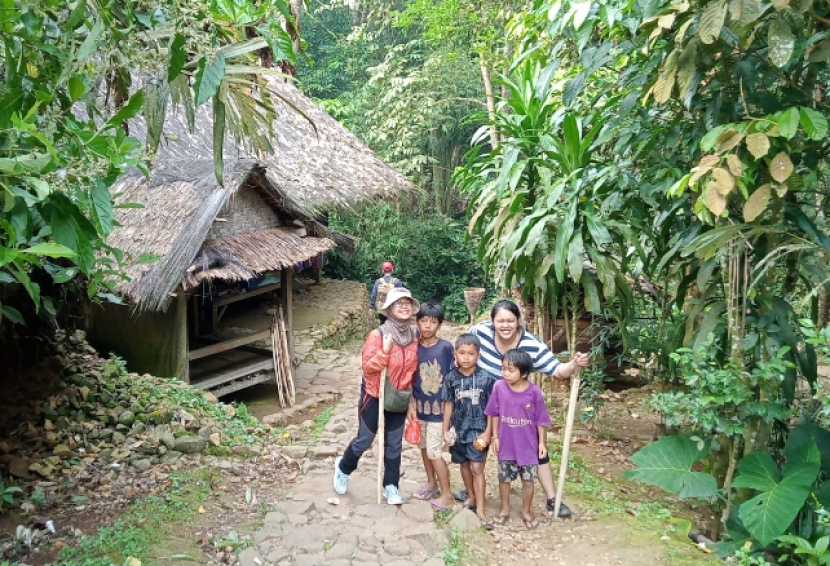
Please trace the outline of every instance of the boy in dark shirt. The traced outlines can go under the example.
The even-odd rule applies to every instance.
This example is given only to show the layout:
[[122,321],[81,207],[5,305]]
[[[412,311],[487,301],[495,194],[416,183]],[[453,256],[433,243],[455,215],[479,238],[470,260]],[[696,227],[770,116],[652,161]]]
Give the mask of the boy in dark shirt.
[[485,499],[486,483],[484,469],[491,432],[490,424],[485,411],[495,381],[495,377],[476,366],[480,355],[480,343],[477,337],[471,334],[463,334],[457,340],[455,346],[455,359],[457,367],[445,377],[442,389],[443,407],[443,433],[450,450],[452,462],[460,464],[462,477],[469,496],[463,505],[477,513],[484,527],[489,530],[493,528],[485,513]]
[[[414,499],[429,501],[436,510],[445,510],[453,505],[448,467],[442,456],[443,439],[441,390],[444,378],[452,369],[454,351],[451,342],[438,338],[437,333],[444,319],[444,310],[441,305],[432,303],[422,303],[416,318],[420,337],[418,349],[418,368],[414,376],[412,400],[408,417],[412,419],[417,418],[421,428],[421,440],[420,445],[424,467],[427,477],[427,485],[422,487],[413,495]],[[432,499],[440,490],[440,497]]]

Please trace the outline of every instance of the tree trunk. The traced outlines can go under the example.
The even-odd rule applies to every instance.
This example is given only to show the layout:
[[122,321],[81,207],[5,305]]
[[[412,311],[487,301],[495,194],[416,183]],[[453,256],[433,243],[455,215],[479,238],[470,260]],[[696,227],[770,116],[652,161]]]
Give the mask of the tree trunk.
[[480,63],[486,98],[486,105],[488,113],[488,117],[490,122],[490,137],[491,145],[493,149],[497,148],[499,144],[499,135],[495,121],[495,97],[489,69],[482,54]]
[[828,299],[827,285],[821,284],[818,291],[818,300],[817,327],[819,330],[824,328],[828,325],[830,314],[830,303]]

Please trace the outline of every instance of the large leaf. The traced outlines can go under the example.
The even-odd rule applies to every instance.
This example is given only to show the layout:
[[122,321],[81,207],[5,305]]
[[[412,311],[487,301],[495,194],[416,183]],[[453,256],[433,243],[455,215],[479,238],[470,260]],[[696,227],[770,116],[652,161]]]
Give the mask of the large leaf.
[[804,447],[808,445],[811,438],[815,442],[820,454],[822,471],[830,474],[830,431],[814,423],[809,422],[800,425],[789,432],[784,451],[788,459],[788,463],[798,460],[800,454],[805,454]]
[[769,57],[772,63],[779,67],[783,66],[791,59],[795,46],[795,37],[792,32],[788,23],[782,18],[778,18],[770,23],[768,33],[768,51]]
[[794,166],[789,156],[785,153],[781,152],[774,157],[770,163],[769,167],[772,178],[779,183],[782,183],[788,179],[794,170]]
[[780,117],[778,118],[779,132],[785,139],[792,139],[795,135],[798,128],[800,117],[799,109],[792,107],[781,113]]
[[217,181],[220,186],[224,186],[224,143],[226,124],[226,111],[224,102],[217,95],[213,101],[213,148],[214,170]]
[[656,485],[669,492],[678,495],[682,498],[713,498],[717,493],[717,482],[711,474],[690,470],[693,465],[709,454],[711,445],[708,440],[702,440],[690,435],[666,436],[646,446],[631,457],[637,468],[623,472],[624,477],[652,485]]
[[800,108],[800,122],[805,132],[812,140],[819,141],[823,139],[827,136],[828,122],[825,116],[818,112],[810,108]]
[[169,47],[168,60],[168,83],[177,78],[183,69],[187,58],[187,53],[185,49],[186,37],[178,33],[173,36]]
[[100,232],[103,236],[107,236],[112,232],[114,221],[112,197],[106,185],[100,180],[93,185],[91,193],[93,208],[93,216]]
[[20,250],[20,252],[32,255],[49,257],[54,258],[66,258],[73,257],[76,255],[74,251],[65,246],[55,243],[42,243]]
[[135,116],[140,112],[145,100],[144,90],[140,89],[131,96],[125,105],[120,108],[109,120],[108,119],[102,128],[104,130],[113,127],[118,127],[125,121]]
[[778,480],[780,474],[770,455],[763,452],[755,452],[743,458],[738,467],[739,474],[733,483],[734,488],[748,488],[760,491],[757,496],[742,504],[740,510],[740,517],[747,530],[764,546],[771,543],[788,529],[806,501],[820,468],[820,455],[814,439],[810,438],[793,455],[794,462],[789,462],[782,479]]
[[745,222],[752,222],[764,211],[771,198],[771,188],[769,184],[765,184],[755,190],[750,197],[745,203],[743,209],[743,214]]
[[698,31],[701,42],[705,44],[711,44],[718,38],[723,27],[727,10],[727,2],[720,0],[713,0],[707,6],[701,16]]
[[194,87],[196,94],[195,106],[199,106],[212,97],[216,95],[218,91],[225,74],[225,57],[222,52],[218,52],[215,59],[208,65],[205,57],[199,60]]

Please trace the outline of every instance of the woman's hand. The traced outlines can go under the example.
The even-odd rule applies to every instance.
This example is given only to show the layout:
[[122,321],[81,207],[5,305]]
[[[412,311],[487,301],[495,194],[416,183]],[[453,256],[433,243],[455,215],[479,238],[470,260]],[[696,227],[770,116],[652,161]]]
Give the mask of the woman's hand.
[[577,352],[573,358],[574,363],[578,366],[583,367],[587,367],[590,362],[590,358],[587,353]]
[[393,341],[392,337],[388,335],[384,335],[383,338],[383,349],[384,353],[388,354],[391,353],[393,346]]

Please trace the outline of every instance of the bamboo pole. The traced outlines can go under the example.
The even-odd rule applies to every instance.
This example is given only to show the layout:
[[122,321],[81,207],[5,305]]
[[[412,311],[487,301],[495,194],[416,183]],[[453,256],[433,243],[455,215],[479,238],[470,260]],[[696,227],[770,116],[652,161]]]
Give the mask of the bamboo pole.
[[383,466],[385,447],[385,426],[384,403],[384,394],[385,384],[387,377],[387,370],[385,367],[381,373],[379,387],[378,425],[376,438],[377,440],[376,446],[378,450],[377,465],[377,502],[382,504],[383,484]]
[[278,393],[278,397],[281,407],[285,408],[285,402],[282,383],[282,373],[280,347],[278,337],[279,327],[277,322],[276,313],[272,314],[272,324],[271,328],[272,334],[272,352],[274,364],[275,378]]
[[296,400],[296,395],[292,369],[291,350],[288,346],[286,325],[283,316],[282,306],[279,307],[280,319],[280,332],[282,347],[284,353],[283,364],[289,402],[289,406],[293,406]]
[[554,518],[558,517],[561,503],[568,466],[569,452],[575,417],[576,409],[581,381],[581,367],[577,366],[576,370],[571,383],[571,391],[562,446],[562,453],[555,499],[554,514]]

